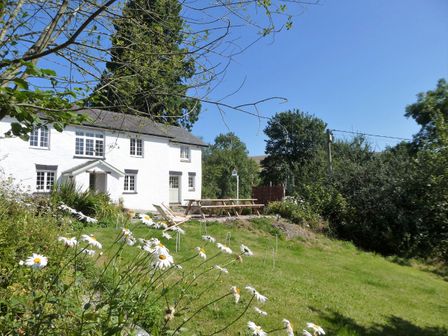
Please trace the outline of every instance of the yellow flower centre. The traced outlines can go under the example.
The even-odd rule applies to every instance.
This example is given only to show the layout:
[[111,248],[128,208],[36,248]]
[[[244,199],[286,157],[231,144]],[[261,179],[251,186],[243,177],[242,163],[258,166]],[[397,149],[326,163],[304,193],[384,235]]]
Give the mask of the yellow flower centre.
[[240,288],[236,288],[236,293],[239,294],[240,294]]
[[35,258],[34,258],[33,262],[36,264],[40,264],[41,262],[41,258],[37,257]]
[[160,256],[159,254],[159,259],[161,260],[165,260],[167,257],[165,255],[161,254]]
[[149,220],[151,218],[147,215],[145,215],[144,218],[145,220]]
[[205,250],[202,248],[200,248],[199,252],[205,254]]
[[94,241],[96,241],[96,238],[93,236],[91,236],[91,239]]
[[165,247],[162,243],[159,243],[158,246],[162,248]]

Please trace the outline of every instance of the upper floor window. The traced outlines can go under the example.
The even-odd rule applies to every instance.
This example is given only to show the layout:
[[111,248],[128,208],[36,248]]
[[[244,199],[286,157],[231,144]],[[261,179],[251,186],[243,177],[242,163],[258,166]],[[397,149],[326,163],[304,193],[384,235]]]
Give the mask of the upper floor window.
[[84,131],[78,130],[76,132],[75,155],[103,157],[104,155],[104,134],[99,132],[88,131]]
[[191,158],[190,148],[187,146],[181,146],[180,149],[180,156],[181,160],[185,161],[189,161]]
[[124,189],[123,189],[125,193],[135,193],[137,192],[137,188],[136,187],[138,170],[127,170],[126,168],[125,172],[124,183]]
[[188,176],[188,188],[190,191],[194,191],[195,190],[196,178],[196,173],[189,173]]
[[30,146],[33,147],[40,148],[44,148],[48,149],[49,147],[49,132],[48,127],[44,126],[39,128],[33,129],[30,135],[29,142],[30,140]]
[[130,141],[130,155],[132,156],[143,157],[143,143],[142,139],[131,138]]

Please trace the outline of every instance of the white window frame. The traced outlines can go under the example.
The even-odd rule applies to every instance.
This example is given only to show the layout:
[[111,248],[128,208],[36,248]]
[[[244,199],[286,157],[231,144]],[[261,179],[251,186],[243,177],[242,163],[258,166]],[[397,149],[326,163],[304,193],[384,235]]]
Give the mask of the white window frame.
[[[53,187],[56,182],[56,171],[54,170],[45,170],[39,169],[37,170],[36,171],[36,192],[42,192],[46,193],[51,191]],[[42,188],[38,188],[40,187],[39,178],[40,174],[43,174],[42,184]],[[52,182],[53,183],[49,184],[49,175],[52,174]]]
[[189,146],[180,146],[180,157],[181,161],[185,161],[187,162],[191,161],[191,150]]
[[[95,131],[93,130],[77,129],[75,132],[75,156],[86,157],[96,157],[105,158],[105,136],[104,132]],[[99,156],[97,153],[98,143],[102,143],[102,151]],[[88,154],[87,146],[88,142],[90,145],[92,154]]]
[[[124,180],[123,193],[137,193],[137,174],[133,173],[125,173]],[[131,185],[131,179],[134,182]],[[131,187],[132,185],[133,184],[133,188],[131,190]]]
[[[138,138],[130,138],[130,155],[133,157],[138,157],[142,158],[144,155],[144,143],[142,139]],[[140,152],[139,154],[139,150],[140,148]]]
[[[38,128],[33,129],[31,133],[29,138],[30,148],[39,149],[49,149],[50,147],[50,131],[48,127],[47,126],[43,126]],[[46,144],[45,146],[45,141],[42,140],[44,139],[46,140]],[[36,141],[35,145],[33,142]]]
[[[196,187],[196,175],[194,174],[189,174],[188,177],[188,190],[191,191],[195,191]],[[192,182],[192,183],[189,182],[193,181]]]

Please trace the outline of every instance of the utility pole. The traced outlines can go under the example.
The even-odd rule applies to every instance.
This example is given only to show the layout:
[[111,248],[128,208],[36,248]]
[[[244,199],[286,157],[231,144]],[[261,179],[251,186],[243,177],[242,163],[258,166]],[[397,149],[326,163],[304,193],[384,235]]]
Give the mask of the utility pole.
[[333,174],[332,157],[332,151],[333,135],[330,129],[327,129],[326,134],[327,132],[327,151],[328,169],[328,175],[329,179],[331,179]]

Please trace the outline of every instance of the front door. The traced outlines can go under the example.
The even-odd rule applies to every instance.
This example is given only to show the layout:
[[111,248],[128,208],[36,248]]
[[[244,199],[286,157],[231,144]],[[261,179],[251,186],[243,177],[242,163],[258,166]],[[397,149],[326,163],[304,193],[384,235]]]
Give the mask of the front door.
[[89,189],[93,191],[98,192],[106,193],[107,189],[107,174],[103,173],[90,173],[89,180]]
[[170,175],[169,178],[169,202],[172,203],[179,203],[180,201],[180,176],[178,175]]

